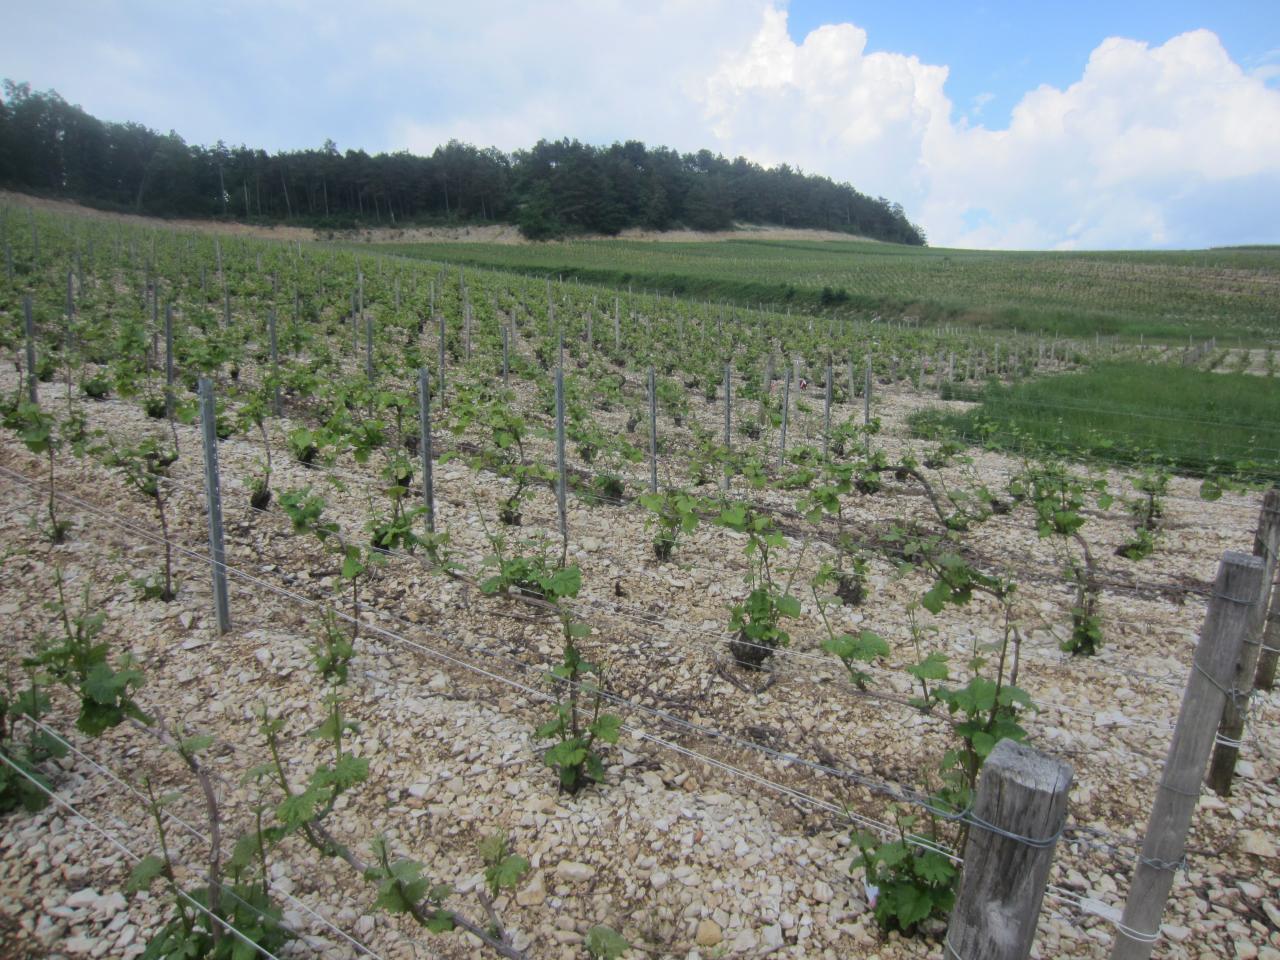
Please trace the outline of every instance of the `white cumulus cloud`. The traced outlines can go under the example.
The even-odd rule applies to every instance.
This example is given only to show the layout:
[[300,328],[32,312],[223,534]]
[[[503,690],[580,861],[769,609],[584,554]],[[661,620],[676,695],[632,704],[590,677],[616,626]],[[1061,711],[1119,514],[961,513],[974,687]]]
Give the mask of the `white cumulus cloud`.
[[1081,79],[1062,90],[1044,85],[1023,95],[1005,129],[995,129],[954,118],[945,88],[948,70],[899,53],[866,53],[867,33],[853,24],[824,25],[797,43],[789,37],[785,10],[769,8],[752,40],[720,60],[701,91],[704,114],[721,149],[770,162],[788,160],[901,202],[936,243],[969,246],[1026,247],[1173,246],[1277,240],[1280,230],[1280,92],[1233,61],[1214,33],[1198,29],[1159,45],[1112,37],[1094,49]]
[[788,162],[851,182],[868,192],[884,192],[899,201],[918,194],[923,144],[932,131],[948,127],[950,104],[943,91],[948,68],[922,64],[916,57],[890,53],[865,53],[867,32],[851,24],[822,26],[796,45],[787,33],[787,13],[772,7],[765,12],[761,28],[744,51],[726,56],[707,80],[704,93],[705,116],[722,149],[767,163]]

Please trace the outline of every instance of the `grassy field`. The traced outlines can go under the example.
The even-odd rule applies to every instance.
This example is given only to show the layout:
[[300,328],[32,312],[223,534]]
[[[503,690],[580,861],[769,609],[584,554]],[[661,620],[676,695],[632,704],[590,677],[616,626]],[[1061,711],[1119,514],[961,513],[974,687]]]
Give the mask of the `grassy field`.
[[1185,251],[1089,253],[997,252],[908,247],[864,241],[832,242],[745,239],[707,243],[660,243],[618,240],[578,241],[536,245],[444,243],[392,245],[381,250],[412,257],[578,279],[582,281],[747,304],[759,303],[916,317],[927,322],[959,323],[1079,337],[1101,334],[1171,340],[1217,336],[1259,341],[1280,335],[1280,246]]
[[917,432],[927,435],[943,433],[1005,449],[1053,449],[1068,455],[1124,463],[1162,461],[1188,473],[1237,472],[1268,481],[1280,480],[1275,467],[1280,454],[1280,386],[1274,379],[1238,374],[1221,374],[1177,367],[1134,364],[1112,364],[1092,367],[1086,371],[1007,386],[993,384],[973,395],[981,404],[963,414],[924,409],[912,419]]

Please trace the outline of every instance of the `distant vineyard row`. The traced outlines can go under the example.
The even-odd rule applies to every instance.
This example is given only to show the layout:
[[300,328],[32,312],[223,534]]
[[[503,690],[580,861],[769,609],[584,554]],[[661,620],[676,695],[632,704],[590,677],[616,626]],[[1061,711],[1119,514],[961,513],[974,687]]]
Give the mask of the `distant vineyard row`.
[[713,243],[656,243],[624,241],[579,241],[543,246],[443,243],[402,245],[391,249],[407,256],[518,272],[549,273],[586,282],[778,309],[822,310],[891,318],[913,317],[924,323],[959,323],[1072,337],[1113,336],[1175,340],[1237,337],[1258,341],[1277,336],[1276,316],[1280,313],[1280,248],[1225,249],[1189,251],[1074,253],[960,251],[853,241],[814,243],[747,239]]

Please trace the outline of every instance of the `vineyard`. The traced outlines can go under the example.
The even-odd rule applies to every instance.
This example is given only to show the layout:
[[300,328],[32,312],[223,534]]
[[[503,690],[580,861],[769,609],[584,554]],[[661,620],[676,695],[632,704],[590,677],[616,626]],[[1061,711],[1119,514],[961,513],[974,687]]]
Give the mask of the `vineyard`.
[[866,241],[809,242],[744,239],[720,243],[655,243],[618,241],[579,241],[533,246],[474,243],[429,243],[387,248],[408,256],[539,275],[548,274],[607,285],[734,301],[744,306],[771,305],[781,310],[856,308],[868,315],[901,316],[941,324],[953,323],[1080,338],[1117,334],[1168,340],[1245,338],[1254,343],[1274,336],[1274,307],[1280,292],[1280,248],[1235,248],[1198,251],[1089,253],[997,252],[918,247]]
[[[1268,252],[1028,260],[1026,284],[1042,286],[1036,320],[1058,309],[1120,326],[926,324],[735,297],[732,290],[645,281],[680,274],[695,252],[617,243],[480,251],[465,245],[358,249],[221,237],[1,207],[0,339],[14,361],[0,375],[0,614],[9,631],[0,717],[0,931],[17,955],[287,957],[989,956],[979,915],[997,891],[973,892],[1005,850],[1031,914],[1007,919],[1036,957],[1280,957],[1279,700],[1272,689],[1280,618],[1266,615],[1280,535],[1279,473]],[[789,283],[786,262],[809,258],[802,285],[864,291],[902,304],[995,287],[951,253],[847,244],[725,245],[708,275],[721,282]],[[1139,370],[1184,385],[1220,380],[1222,399],[1193,418],[1097,388],[1053,394],[1102,370]],[[1014,752],[1056,770],[1056,815],[1001,827],[1014,805],[991,788]],[[850,280],[847,248],[906,264],[883,289]],[[1060,442],[1019,415],[1075,403],[1080,438]],[[1167,422],[1192,420],[1220,445],[1196,457],[1175,449]],[[1093,281],[1106,271],[1132,273],[1134,298],[1120,305]],[[1192,829],[1146,829],[1168,805],[1182,804]],[[1236,644],[1215,677],[1209,639]],[[1181,763],[1198,736],[1199,770]]]

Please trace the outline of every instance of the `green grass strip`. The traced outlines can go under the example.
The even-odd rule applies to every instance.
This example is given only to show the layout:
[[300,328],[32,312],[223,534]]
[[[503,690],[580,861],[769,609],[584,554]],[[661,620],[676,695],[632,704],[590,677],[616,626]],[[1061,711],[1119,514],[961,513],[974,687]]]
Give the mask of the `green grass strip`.
[[950,390],[953,398],[978,400],[978,406],[964,413],[933,409],[918,412],[912,419],[912,427],[919,436],[951,436],[992,447],[1020,452],[1049,451],[1075,458],[1096,459],[1119,464],[1162,462],[1188,475],[1228,474],[1265,482],[1280,479],[1280,384],[1275,379],[1241,374],[1215,373],[1181,367],[1134,364],[1097,365],[1085,371],[1009,385],[992,384],[965,394],[962,387]]

